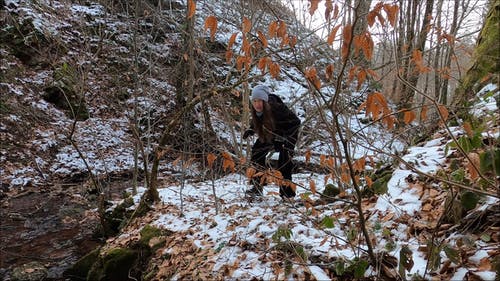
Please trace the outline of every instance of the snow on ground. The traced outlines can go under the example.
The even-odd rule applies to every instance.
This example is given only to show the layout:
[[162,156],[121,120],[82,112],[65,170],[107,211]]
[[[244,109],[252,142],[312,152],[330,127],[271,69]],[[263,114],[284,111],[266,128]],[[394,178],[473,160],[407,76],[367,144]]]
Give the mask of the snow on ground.
[[[128,170],[134,166],[132,144],[125,132],[129,121],[125,119],[103,120],[95,118],[91,118],[84,121],[78,122],[74,138],[93,173],[100,174]],[[60,149],[56,156],[56,162],[50,167],[50,171],[54,174],[59,175],[64,175],[88,170],[84,162],[75,148],[70,144]]]
[[[184,238],[191,240],[196,247],[203,249],[209,248],[214,250],[215,254],[209,258],[214,262],[213,270],[217,271],[228,266],[234,267],[229,278],[240,279],[260,278],[266,280],[277,278],[282,279],[286,278],[284,271],[276,271],[276,261],[267,257],[278,243],[275,237],[281,227],[290,231],[290,237],[281,240],[295,243],[303,248],[308,257],[320,256],[350,261],[361,254],[347,243],[349,233],[356,221],[356,214],[342,203],[338,202],[331,205],[315,206],[315,215],[298,200],[293,202],[283,202],[278,195],[278,187],[274,185],[266,186],[261,200],[249,202],[245,199],[244,192],[249,187],[245,176],[238,174],[232,174],[223,178],[212,181],[166,186],[159,191],[163,204],[173,206],[179,211],[183,203],[183,212],[181,217],[180,212],[162,213],[153,224],[172,231],[189,233]],[[412,252],[414,266],[406,273],[416,275],[424,275],[427,263],[425,253],[419,250],[421,243],[409,233],[408,226],[403,222],[395,220],[405,214],[413,218],[422,208],[422,200],[419,196],[419,190],[413,190],[408,181],[415,173],[401,165],[395,171],[388,185],[388,193],[381,196],[365,210],[373,213],[368,222],[374,225],[381,222],[381,227],[389,229],[397,243],[390,253],[398,258],[402,245],[407,245]],[[444,148],[446,142],[442,139],[435,139],[417,147],[411,147],[403,159],[422,171],[433,175],[445,162]],[[310,194],[309,184],[312,179],[318,186],[324,186],[325,174],[294,174],[294,180],[298,186],[298,198],[302,194]],[[319,266],[315,266],[309,261],[305,261],[306,266],[294,262],[291,272],[307,271],[319,280],[328,280],[326,272]],[[376,239],[383,250],[387,238],[382,231],[373,231]],[[334,224],[332,228],[318,226],[324,217],[334,217]],[[492,280],[496,277],[494,271],[482,271],[478,273],[486,280]],[[480,250],[470,261],[477,263],[488,254]],[[461,268],[454,274],[458,281],[468,271]],[[214,190],[221,206],[217,215],[213,195]],[[319,195],[310,195],[311,199],[317,200]],[[488,205],[498,201],[490,198]],[[139,201],[140,194],[135,197]]]

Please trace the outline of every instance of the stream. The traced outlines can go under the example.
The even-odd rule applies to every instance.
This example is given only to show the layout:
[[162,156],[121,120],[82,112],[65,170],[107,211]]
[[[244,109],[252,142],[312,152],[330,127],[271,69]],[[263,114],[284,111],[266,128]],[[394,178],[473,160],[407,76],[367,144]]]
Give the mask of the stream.
[[[32,280],[16,276],[15,272],[23,271],[27,273],[42,270],[45,276],[42,280],[70,280],[63,277],[63,272],[79,259],[100,245],[104,244],[104,239],[98,235],[99,218],[95,209],[95,196],[85,194],[83,185],[71,183],[44,187],[29,187],[14,195],[9,194],[0,200],[0,280]],[[114,186],[127,186],[122,183]],[[121,194],[118,189],[114,194]]]

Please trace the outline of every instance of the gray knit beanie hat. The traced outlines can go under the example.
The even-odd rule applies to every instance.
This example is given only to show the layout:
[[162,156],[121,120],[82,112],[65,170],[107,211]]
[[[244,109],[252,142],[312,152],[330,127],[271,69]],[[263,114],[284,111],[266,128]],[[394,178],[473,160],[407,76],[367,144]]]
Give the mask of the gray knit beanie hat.
[[252,101],[255,99],[260,99],[266,102],[268,102],[268,96],[270,93],[270,88],[264,85],[259,85],[255,87],[254,87],[252,91],[251,99]]

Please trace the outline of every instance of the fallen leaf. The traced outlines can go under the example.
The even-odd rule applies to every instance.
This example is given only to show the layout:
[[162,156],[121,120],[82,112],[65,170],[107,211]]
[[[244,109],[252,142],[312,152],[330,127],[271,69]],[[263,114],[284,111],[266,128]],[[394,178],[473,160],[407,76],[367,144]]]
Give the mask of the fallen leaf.
[[478,270],[481,271],[487,271],[491,270],[491,266],[490,259],[489,257],[485,257],[481,259],[479,264],[478,266]]

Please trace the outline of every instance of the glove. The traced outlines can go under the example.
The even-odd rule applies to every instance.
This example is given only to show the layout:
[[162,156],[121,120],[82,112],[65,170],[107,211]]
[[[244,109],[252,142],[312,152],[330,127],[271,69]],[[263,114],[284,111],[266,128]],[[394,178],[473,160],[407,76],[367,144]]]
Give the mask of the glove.
[[243,138],[244,140],[248,138],[249,136],[254,135],[255,132],[253,131],[255,130],[249,129],[245,131],[243,135]]
[[283,140],[279,139],[275,139],[273,142],[275,152],[276,151],[281,151],[283,148],[284,144]]

